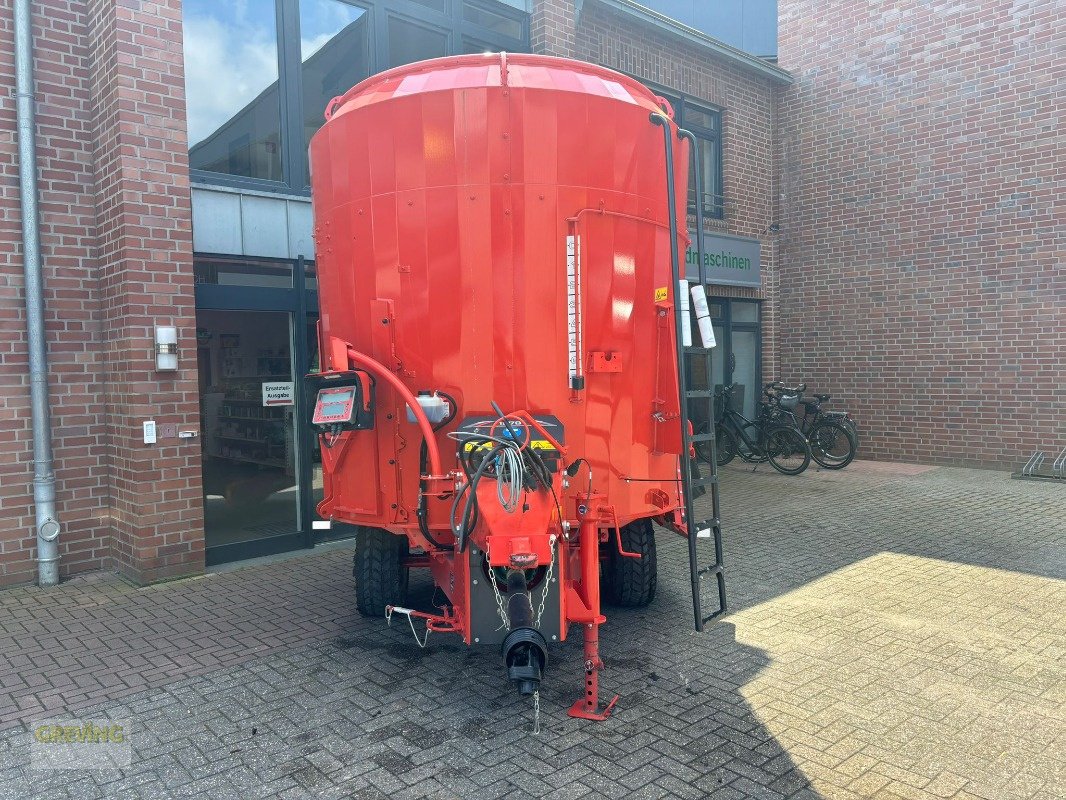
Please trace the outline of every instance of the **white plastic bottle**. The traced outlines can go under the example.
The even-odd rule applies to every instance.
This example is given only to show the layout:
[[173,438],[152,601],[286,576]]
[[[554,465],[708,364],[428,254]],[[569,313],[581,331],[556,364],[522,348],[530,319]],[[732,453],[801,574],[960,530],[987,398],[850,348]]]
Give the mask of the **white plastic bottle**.
[[694,308],[702,342],[705,348],[714,348],[716,343],[704,286],[698,283],[691,287],[692,303]]

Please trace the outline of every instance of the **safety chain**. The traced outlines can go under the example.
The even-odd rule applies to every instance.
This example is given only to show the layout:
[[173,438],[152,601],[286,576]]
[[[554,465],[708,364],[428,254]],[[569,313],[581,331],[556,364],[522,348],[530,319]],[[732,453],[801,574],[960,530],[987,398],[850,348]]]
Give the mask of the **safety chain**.
[[533,693],[533,706],[534,712],[533,735],[539,735],[540,731],[540,706],[539,689]]
[[544,586],[541,595],[536,621],[536,628],[540,630],[542,616],[545,608],[553,577],[556,558],[556,547],[557,537],[553,534],[550,539],[551,559],[544,580]]
[[502,625],[497,630],[504,628],[510,629],[509,620],[506,611],[502,595],[498,587],[495,575],[493,569],[489,552],[486,546],[485,553],[485,557],[487,565],[488,580],[492,587],[494,592],[497,604],[498,612],[502,620]]
[[[414,626],[412,617],[410,613],[406,611],[406,614],[411,630],[413,636],[420,649],[424,649],[428,641],[428,637],[432,630],[429,626],[427,619],[425,633],[424,637],[420,640]],[[392,616],[395,611],[400,611],[400,613],[405,613],[405,611],[398,609],[391,609],[387,607],[385,611],[385,616],[388,626],[391,627],[391,620]]]

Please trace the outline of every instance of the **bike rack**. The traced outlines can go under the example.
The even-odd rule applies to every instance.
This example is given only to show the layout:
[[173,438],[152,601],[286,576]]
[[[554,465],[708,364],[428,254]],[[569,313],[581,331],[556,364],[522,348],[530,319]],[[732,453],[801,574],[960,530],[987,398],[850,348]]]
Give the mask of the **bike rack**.
[[1011,477],[1017,479],[1052,480],[1066,480],[1066,446],[1058,454],[1052,463],[1050,473],[1043,468],[1047,458],[1045,451],[1041,450],[1036,451],[1032,454],[1019,471],[1012,473]]

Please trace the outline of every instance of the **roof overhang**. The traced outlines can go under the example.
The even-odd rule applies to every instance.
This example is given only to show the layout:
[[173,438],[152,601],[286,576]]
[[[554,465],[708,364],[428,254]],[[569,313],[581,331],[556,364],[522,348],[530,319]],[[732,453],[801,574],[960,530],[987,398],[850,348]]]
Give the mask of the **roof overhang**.
[[631,0],[577,0],[577,11],[579,18],[584,5],[594,4],[609,8],[633,20],[652,26],[669,35],[676,36],[744,69],[754,72],[778,84],[791,85],[795,78],[787,71],[763,59],[733,47],[700,31]]

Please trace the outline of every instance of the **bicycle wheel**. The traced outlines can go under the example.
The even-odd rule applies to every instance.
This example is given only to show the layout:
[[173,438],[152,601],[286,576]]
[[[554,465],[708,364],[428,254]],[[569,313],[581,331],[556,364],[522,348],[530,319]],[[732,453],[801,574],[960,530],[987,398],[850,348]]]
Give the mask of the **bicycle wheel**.
[[857,447],[856,439],[851,432],[845,425],[838,421],[830,419],[820,420],[811,430],[809,440],[812,458],[821,466],[826,469],[841,469],[847,466],[854,459]]
[[763,442],[766,455],[771,465],[780,472],[787,475],[798,475],[808,468],[811,458],[811,451],[804,436],[795,428],[784,426],[767,429]]
[[[722,466],[731,462],[737,454],[738,445],[736,436],[729,430],[720,424],[715,426],[715,437],[716,459],[718,466]],[[704,460],[709,464],[709,459]]]
[[825,420],[829,420],[843,425],[852,435],[857,445],[859,438],[857,427],[855,422],[843,412],[830,412],[830,413],[820,416],[815,424]]

